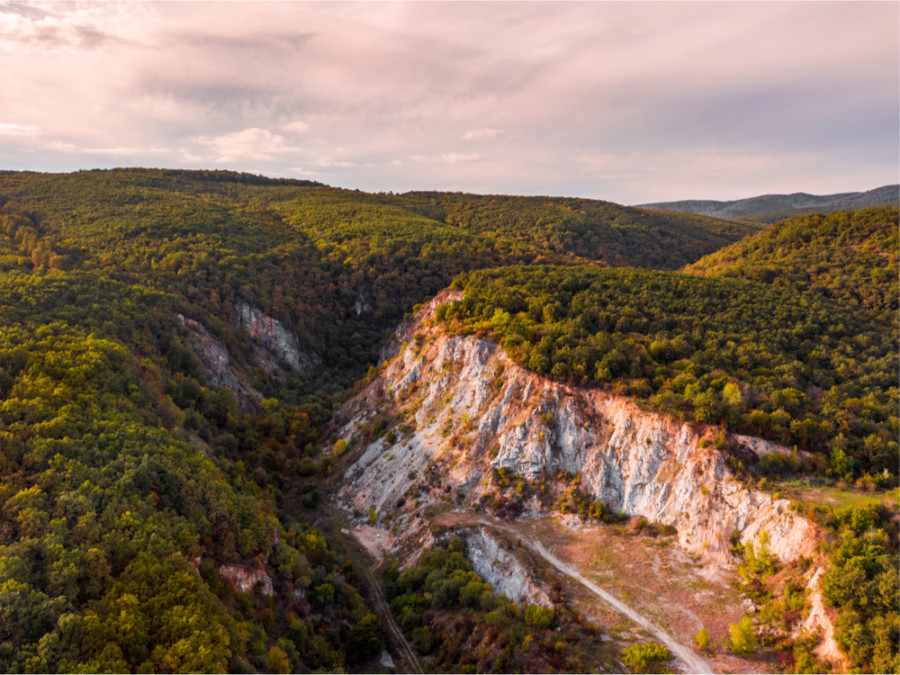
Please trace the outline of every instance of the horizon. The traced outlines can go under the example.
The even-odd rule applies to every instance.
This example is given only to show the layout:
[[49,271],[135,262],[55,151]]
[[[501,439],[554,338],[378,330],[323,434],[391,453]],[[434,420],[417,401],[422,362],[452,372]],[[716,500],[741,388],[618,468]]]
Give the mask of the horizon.
[[627,207],[639,207],[662,203],[719,202],[724,203],[737,202],[767,197],[803,195],[814,197],[825,197],[861,194],[884,188],[896,187],[900,188],[900,183],[890,183],[859,190],[824,193],[812,193],[804,191],[790,191],[748,195],[733,198],[715,199],[694,198],[690,197],[628,204],[601,198],[581,195],[564,195],[544,193],[474,192],[464,190],[417,189],[405,190],[367,190],[326,183],[308,178],[301,178],[293,176],[279,176],[228,169],[191,168],[156,166],[112,166],[76,169],[71,171],[53,171],[0,169],[0,173],[31,173],[53,175],[64,175],[73,173],[114,171],[213,172],[233,173],[237,175],[248,175],[265,180],[278,181],[283,180],[314,184],[331,189],[361,192],[374,195],[385,194],[401,195],[411,193],[426,193],[431,192],[468,194],[476,196],[518,197],[533,198],[564,199],[583,199],[603,201]]
[[681,200],[729,201],[770,194],[863,192],[898,181],[900,157],[900,4],[879,2],[839,3],[653,3],[605,2],[504,2],[500,3],[344,2],[224,3],[149,2],[76,4],[7,2],[0,5],[0,48],[5,52],[6,107],[0,115],[0,169],[51,172],[159,166],[175,169],[228,170],[373,192],[431,191],[590,198],[628,205]]

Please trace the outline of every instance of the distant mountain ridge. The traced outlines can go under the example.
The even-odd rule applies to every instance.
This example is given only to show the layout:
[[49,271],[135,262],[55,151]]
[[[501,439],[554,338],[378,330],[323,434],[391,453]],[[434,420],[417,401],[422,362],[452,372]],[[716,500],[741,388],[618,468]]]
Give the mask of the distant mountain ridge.
[[826,213],[841,210],[848,210],[887,205],[897,206],[900,201],[900,185],[886,185],[869,191],[840,193],[828,195],[813,195],[805,193],[779,194],[772,194],[730,201],[702,200],[687,200],[636,205],[640,208],[648,208],[690,213],[721,218],[747,218],[764,222],[772,222],[795,215],[814,212]]

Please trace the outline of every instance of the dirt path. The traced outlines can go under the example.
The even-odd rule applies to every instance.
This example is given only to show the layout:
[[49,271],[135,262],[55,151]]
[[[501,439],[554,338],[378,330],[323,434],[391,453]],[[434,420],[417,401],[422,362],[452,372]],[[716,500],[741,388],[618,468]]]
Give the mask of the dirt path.
[[375,603],[377,612],[382,618],[393,638],[390,642],[393,646],[401,651],[405,660],[413,672],[421,674],[423,672],[419,664],[416,654],[400,628],[396,623],[391,610],[381,590],[380,586],[375,579],[372,579],[371,587],[373,592],[371,598]]
[[528,540],[516,534],[520,541],[543,558],[561,572],[577,580],[599,597],[618,611],[626,616],[660,641],[686,666],[687,672],[709,674],[713,672],[708,663],[692,650],[677,642],[666,632],[636,612],[616,598],[583,576],[579,572],[562,561],[553,554],[538,540]]
[[473,518],[475,522],[485,526],[502,530],[536,553],[560,572],[577,580],[598,597],[634,622],[661,642],[679,659],[689,673],[713,674],[713,672],[708,662],[693,651],[670,636],[667,632],[585,577],[577,570],[564,562],[551,552],[537,538],[528,538],[513,528],[482,518]]
[[345,520],[343,512],[337,507],[330,505],[320,506],[320,514],[313,525],[327,531],[332,541],[337,541],[353,563],[355,571],[363,578],[365,588],[361,589],[364,593],[388,631],[387,642],[401,659],[398,672],[415,673],[419,674],[423,672],[416,653],[407,640],[402,630],[397,624],[389,605],[384,596],[375,573],[383,561],[373,561],[370,553],[348,529],[349,525]]

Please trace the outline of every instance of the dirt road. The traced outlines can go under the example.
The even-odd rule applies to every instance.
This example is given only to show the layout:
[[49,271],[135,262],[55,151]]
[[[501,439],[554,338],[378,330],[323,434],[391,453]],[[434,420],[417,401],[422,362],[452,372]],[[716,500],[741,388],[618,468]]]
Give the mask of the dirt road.
[[412,673],[423,673],[415,652],[407,640],[402,630],[395,621],[391,610],[381,590],[380,584],[374,578],[370,579],[372,593],[369,597],[375,601],[377,612],[382,619],[391,634],[390,644],[400,651]]
[[709,674],[713,672],[708,663],[692,650],[676,641],[665,631],[586,578],[573,568],[555,556],[538,540],[527,540],[519,536],[519,541],[543,558],[559,571],[577,580],[600,598],[640,626],[666,646],[683,664],[689,673],[698,673]]
[[559,571],[566,575],[575,579],[606,603],[638,625],[666,646],[682,664],[688,673],[709,674],[713,672],[708,662],[690,648],[678,642],[663,629],[584,576],[579,571],[560,559],[545,547],[537,538],[527,537],[515,529],[483,517],[465,518],[459,520],[473,522],[503,531],[534,552]]

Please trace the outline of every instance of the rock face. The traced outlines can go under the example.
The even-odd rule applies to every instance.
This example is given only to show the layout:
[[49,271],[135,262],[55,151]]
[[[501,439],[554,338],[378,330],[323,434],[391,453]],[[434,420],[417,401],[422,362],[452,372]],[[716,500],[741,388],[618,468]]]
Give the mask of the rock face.
[[251,591],[258,585],[262,594],[270,597],[274,595],[274,587],[272,579],[262,570],[245,565],[235,564],[222,564],[219,569],[219,574],[221,578],[227,581],[239,592],[246,592]]
[[528,603],[552,608],[552,603],[547,593],[534,582],[528,572],[514,554],[505,550],[498,541],[483,528],[479,528],[465,537],[465,548],[467,557],[471,560],[474,570],[483,580],[491,585],[495,593],[505,595],[511,600],[521,604]]
[[[235,305],[236,318],[235,316],[236,327],[245,326],[251,335],[259,340],[263,346],[294,369],[304,372],[311,370],[318,366],[320,362],[318,356],[308,350],[304,350],[297,335],[287,328],[279,321],[267,315],[257,308],[242,300],[238,300]],[[257,354],[256,360],[264,369],[269,370],[267,360],[264,355]]]
[[234,393],[242,410],[246,412],[255,412],[258,404],[263,398],[262,394],[244,381],[237,371],[229,356],[227,348],[198,321],[176,314],[177,319],[189,330],[188,337],[191,348],[201,361],[207,381],[213,386],[224,387]]
[[849,672],[852,664],[842,652],[834,637],[835,627],[828,616],[819,581],[824,569],[820,567],[815,570],[807,585],[809,593],[811,608],[809,613],[802,623],[797,633],[804,631],[819,633],[821,640],[820,644],[815,648],[814,653],[822,659],[831,663],[835,668],[835,672]]
[[724,456],[711,445],[715,430],[642,410],[632,401],[596,390],[562,385],[520,368],[493,341],[450,335],[428,321],[438,304],[454,297],[445,293],[424,307],[414,319],[401,327],[385,351],[380,376],[346,404],[338,417],[345,420],[340,435],[348,441],[375,417],[392,417],[394,434],[370,440],[358,460],[347,470],[339,497],[348,506],[365,514],[372,505],[380,516],[390,515],[400,531],[414,514],[407,506],[415,500],[418,509],[453,498],[472,504],[490,490],[496,469],[535,482],[561,482],[562,475],[579,476],[581,488],[611,511],[637,515],[676,528],[679,546],[712,561],[730,562],[729,544],[734,532],[746,544],[767,531],[770,549],[784,561],[813,553],[816,538],[812,524],[789,509],[789,502],[746,487],[731,473]]

